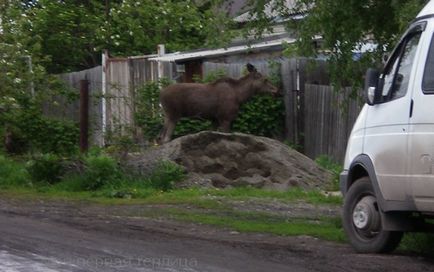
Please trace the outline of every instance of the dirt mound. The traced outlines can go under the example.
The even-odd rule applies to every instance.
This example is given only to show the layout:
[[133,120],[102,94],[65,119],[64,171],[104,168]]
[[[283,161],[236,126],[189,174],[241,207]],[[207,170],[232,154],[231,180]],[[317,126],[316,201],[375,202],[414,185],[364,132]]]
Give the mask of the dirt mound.
[[272,139],[237,133],[232,134],[206,131],[178,138],[164,145],[153,148],[142,154],[131,154],[126,163],[143,173],[149,172],[159,160],[170,160],[184,167],[188,173],[188,177],[182,186],[189,186],[196,185],[213,187],[242,186],[249,186],[285,190],[290,187],[297,186],[305,188],[321,187],[331,180],[331,174],[317,165],[314,161],[278,141]]

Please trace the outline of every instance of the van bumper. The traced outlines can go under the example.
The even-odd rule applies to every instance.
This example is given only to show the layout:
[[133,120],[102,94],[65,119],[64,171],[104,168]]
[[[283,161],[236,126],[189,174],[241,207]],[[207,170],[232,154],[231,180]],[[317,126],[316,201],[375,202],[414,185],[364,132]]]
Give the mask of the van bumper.
[[348,181],[348,170],[345,170],[341,172],[339,177],[340,185],[340,190],[343,196],[344,195],[345,195],[347,191],[348,185],[347,187]]

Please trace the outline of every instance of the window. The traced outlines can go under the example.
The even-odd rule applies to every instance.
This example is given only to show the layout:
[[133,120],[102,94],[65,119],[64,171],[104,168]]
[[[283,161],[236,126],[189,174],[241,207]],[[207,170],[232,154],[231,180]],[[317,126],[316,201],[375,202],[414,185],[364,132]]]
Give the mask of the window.
[[384,75],[383,96],[383,101],[385,102],[397,99],[403,97],[407,92],[410,76],[415,56],[418,46],[421,34],[421,32],[415,32],[406,37],[401,45],[395,52],[391,60],[386,68]]
[[427,94],[434,94],[434,36],[431,41],[431,43],[426,63],[425,68],[422,84],[422,88],[424,93]]

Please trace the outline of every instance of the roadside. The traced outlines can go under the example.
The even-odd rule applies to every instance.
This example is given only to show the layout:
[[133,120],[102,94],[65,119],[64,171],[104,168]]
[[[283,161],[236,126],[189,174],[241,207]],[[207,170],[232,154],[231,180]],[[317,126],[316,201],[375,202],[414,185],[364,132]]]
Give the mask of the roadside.
[[[0,258],[14,254],[15,258],[45,259],[44,265],[56,271],[133,271],[137,270],[144,271],[262,271],[271,269],[275,271],[372,271],[380,269],[384,271],[434,271],[430,259],[415,256],[402,251],[389,255],[356,254],[348,245],[324,240],[344,240],[339,225],[339,203],[318,204],[311,200],[289,201],[275,198],[229,197],[210,194],[194,199],[202,201],[183,201],[180,195],[158,199],[149,199],[147,203],[134,200],[119,200],[115,203],[101,199],[89,201],[54,198],[43,194],[29,194],[4,192],[0,193],[1,244]],[[141,255],[143,260],[148,259],[139,265],[131,262]],[[164,263],[162,259],[175,261],[176,267]],[[87,260],[86,264],[94,267],[84,266],[76,260]],[[97,260],[107,260],[95,267]],[[76,256],[72,261],[67,256]]]

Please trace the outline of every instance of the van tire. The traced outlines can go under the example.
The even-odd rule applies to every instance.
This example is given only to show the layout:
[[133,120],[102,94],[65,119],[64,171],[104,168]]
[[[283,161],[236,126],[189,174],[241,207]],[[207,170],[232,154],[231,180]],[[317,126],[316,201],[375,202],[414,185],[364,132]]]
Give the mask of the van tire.
[[380,212],[375,193],[369,177],[362,177],[355,182],[350,188],[345,197],[343,209],[343,226],[350,243],[358,253],[384,253],[393,251],[399,244],[403,236],[403,232],[395,231],[385,231],[382,226]]

